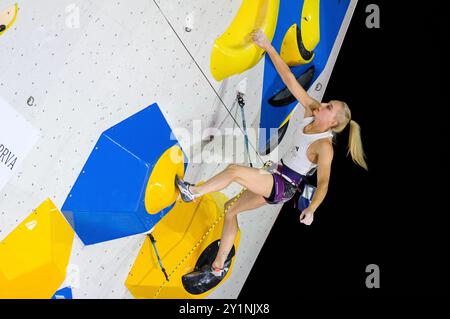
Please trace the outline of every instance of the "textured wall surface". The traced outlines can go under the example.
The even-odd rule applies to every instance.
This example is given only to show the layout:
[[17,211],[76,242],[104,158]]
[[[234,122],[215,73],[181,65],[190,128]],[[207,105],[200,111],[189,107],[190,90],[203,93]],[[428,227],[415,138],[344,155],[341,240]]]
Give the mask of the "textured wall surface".
[[[140,0],[120,1],[95,0],[59,1],[42,0],[36,1],[18,0],[19,12],[16,22],[0,39],[0,96],[37,130],[39,138],[29,153],[0,192],[0,241],[48,196],[60,209],[101,132],[156,101],[172,129],[183,128],[192,134],[195,128],[192,120],[198,120],[202,127],[233,128],[242,126],[240,112],[235,104],[236,86],[242,79],[247,78],[246,103],[246,119],[249,127],[258,128],[264,58],[252,69],[218,83],[209,72],[210,53],[213,41],[226,29],[242,2],[237,0],[211,1]],[[61,286],[72,285],[74,298],[132,298],[123,284],[144,239],[144,235],[136,235],[91,246],[84,246],[76,236],[70,261],[66,283]],[[241,240],[235,261],[234,270],[229,279],[211,294],[211,298],[236,298],[280,210],[281,205],[271,205],[240,215]],[[232,161],[235,153],[243,154],[243,134],[235,136],[240,149],[223,149],[220,138],[203,141],[199,138],[186,138],[180,134],[179,139],[184,150],[191,154],[186,179],[192,182],[205,180],[222,170]],[[316,81],[326,85],[356,2],[352,2],[326,68]],[[193,155],[200,150],[213,152],[218,157],[224,152],[229,162],[209,163],[194,163]],[[259,168],[268,157],[260,158],[255,155],[256,137],[251,139],[251,156],[255,166]],[[279,155],[284,152],[290,141],[294,125],[290,125],[286,137],[279,147]],[[240,186],[233,184],[223,192],[230,197],[239,192]],[[321,101],[324,90],[310,93]],[[291,120],[297,122],[302,111],[301,106]],[[186,24],[191,27],[190,33],[185,30]]]

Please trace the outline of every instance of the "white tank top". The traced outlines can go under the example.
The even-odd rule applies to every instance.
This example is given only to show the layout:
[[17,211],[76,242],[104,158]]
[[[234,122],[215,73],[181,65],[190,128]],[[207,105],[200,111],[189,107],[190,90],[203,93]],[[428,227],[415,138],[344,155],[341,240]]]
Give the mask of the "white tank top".
[[306,134],[303,132],[305,127],[313,121],[315,117],[305,117],[300,123],[299,131],[294,138],[291,148],[288,151],[282,158],[283,163],[293,170],[300,174],[305,175],[312,169],[318,166],[313,163],[308,159],[307,154],[308,147],[315,141],[324,138],[329,138],[333,136],[331,130],[325,132],[314,134]]

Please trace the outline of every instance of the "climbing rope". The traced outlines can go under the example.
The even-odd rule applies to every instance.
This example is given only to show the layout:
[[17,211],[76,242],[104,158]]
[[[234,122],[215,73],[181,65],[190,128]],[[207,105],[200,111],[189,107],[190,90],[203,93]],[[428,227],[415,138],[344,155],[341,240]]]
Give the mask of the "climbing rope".
[[[153,0],[154,3],[176,36],[199,70],[208,83],[211,88],[219,100],[235,123],[241,130],[245,134],[244,130],[243,129],[239,124],[236,118],[232,115],[231,110],[229,110],[225,103],[208,78],[205,73],[195,59],[171,23],[160,7],[156,0]],[[252,144],[250,144],[256,155],[261,162],[262,163],[264,163],[264,161],[259,154]]]
[[[191,249],[181,260],[170,273],[167,278],[167,280],[162,283],[153,297],[156,298],[174,273],[176,273],[180,267],[192,254],[202,243],[222,219],[230,208],[231,208],[247,189],[243,188],[233,199],[229,204],[213,223],[210,227],[206,232],[197,242]],[[270,167],[273,163],[269,161],[264,164],[263,169]]]
[[192,254],[200,245],[217,225],[222,219],[225,215],[229,208],[231,208],[247,189],[243,188],[234,198],[230,204],[225,208],[223,213],[219,215],[219,216],[213,223],[207,231],[197,242],[191,249],[181,260],[170,273],[168,276],[168,279],[161,284],[154,296],[154,298],[158,298],[157,297],[168,281],[171,277],[179,268]]
[[[207,231],[197,242],[192,248],[181,260],[177,265],[170,273],[167,277],[167,280],[162,283],[158,289],[154,296],[156,298],[164,287],[170,278],[201,244],[222,219],[225,215],[229,208],[231,208],[235,203],[242,195],[246,190],[244,187],[234,198],[230,204],[225,208],[223,213],[217,218]],[[221,103],[225,108],[233,120],[243,132],[245,136],[246,149],[248,153],[249,144],[248,141],[248,136],[245,127],[244,129],[239,126],[237,119],[233,116],[223,100],[214,87],[204,72],[178,34],[158,4],[156,0],[152,0],[180,42],[195,64],[206,80]],[[264,161],[254,147],[250,144],[256,155],[261,162],[265,162]],[[238,96],[238,102],[241,108],[241,112],[243,112],[242,97],[240,101]],[[244,127],[246,126],[244,116],[243,118],[243,122]],[[267,167],[267,163],[265,163],[263,168]],[[252,163],[249,164],[253,167]]]

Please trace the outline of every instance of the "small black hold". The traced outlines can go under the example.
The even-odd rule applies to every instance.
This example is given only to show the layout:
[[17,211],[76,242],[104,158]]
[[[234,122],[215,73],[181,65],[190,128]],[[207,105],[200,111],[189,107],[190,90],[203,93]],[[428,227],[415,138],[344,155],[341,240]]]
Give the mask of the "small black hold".
[[34,97],[30,96],[27,100],[27,105],[29,106],[33,106],[34,102]]

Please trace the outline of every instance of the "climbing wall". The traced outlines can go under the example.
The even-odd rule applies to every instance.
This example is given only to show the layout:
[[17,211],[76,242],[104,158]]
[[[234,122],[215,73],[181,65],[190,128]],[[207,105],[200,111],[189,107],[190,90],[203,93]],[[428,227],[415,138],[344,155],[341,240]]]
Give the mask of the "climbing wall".
[[[20,118],[35,135],[20,161],[0,185],[0,240],[4,239],[29,213],[48,197],[60,209],[102,132],[156,102],[189,159],[185,180],[196,182],[210,178],[231,163],[244,163],[242,124],[239,108],[234,102],[238,83],[247,78],[245,115],[248,127],[257,128],[259,123],[264,58],[250,70],[219,82],[215,81],[209,70],[212,43],[227,27],[239,8],[241,0],[213,1],[137,0],[112,2],[105,0],[49,1],[17,0],[19,9],[16,21],[0,38],[0,98],[18,115],[9,119]],[[73,298],[132,298],[124,283],[145,238],[143,233],[86,247],[75,235],[66,279],[60,288],[71,286]],[[209,295],[210,298],[236,298],[282,206],[272,205],[239,216],[241,236],[233,270],[228,279]],[[317,80],[326,85],[356,2],[352,0],[326,68]],[[234,145],[224,147],[222,138],[201,137],[195,134],[198,127],[237,128]],[[256,155],[257,136],[250,135],[250,154],[253,164],[259,168],[268,157],[277,160],[289,144],[294,124],[290,126],[277,152],[265,157]],[[0,139],[22,134],[20,127],[12,125],[10,129],[1,132]],[[234,184],[222,192],[230,198],[240,191],[239,185]],[[196,158],[202,151],[222,160],[209,162]],[[302,110],[300,106],[291,121],[297,121]],[[323,91],[311,93],[320,101]],[[0,0],[0,9],[12,3]],[[16,148],[23,147],[20,141]],[[14,145],[9,149],[14,153]]]

